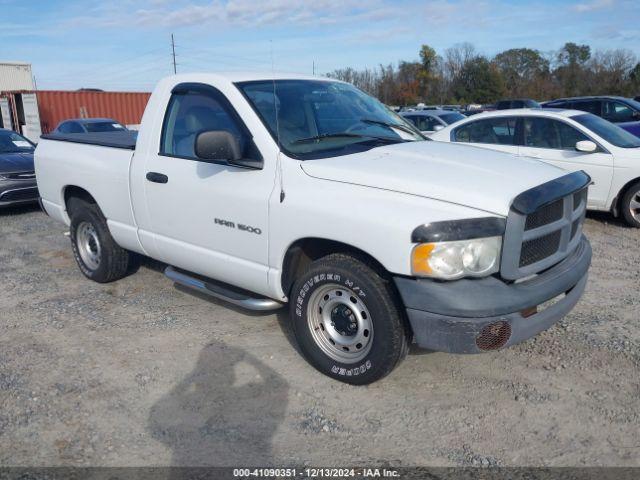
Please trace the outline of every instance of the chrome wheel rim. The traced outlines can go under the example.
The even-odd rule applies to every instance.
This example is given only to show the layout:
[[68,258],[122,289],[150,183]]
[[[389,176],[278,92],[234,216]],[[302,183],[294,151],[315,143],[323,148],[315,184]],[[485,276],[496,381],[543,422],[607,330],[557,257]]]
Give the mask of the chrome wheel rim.
[[631,215],[635,220],[640,222],[640,191],[637,191],[631,198],[629,206],[630,211]]
[[333,360],[348,364],[360,362],[365,358],[371,349],[373,338],[373,326],[369,312],[365,304],[354,291],[341,285],[329,284],[321,287],[312,294],[307,307],[307,321],[313,339],[318,347]]
[[95,270],[100,266],[101,254],[101,247],[97,232],[92,224],[88,222],[83,222],[77,227],[76,242],[79,254],[85,266],[91,270]]

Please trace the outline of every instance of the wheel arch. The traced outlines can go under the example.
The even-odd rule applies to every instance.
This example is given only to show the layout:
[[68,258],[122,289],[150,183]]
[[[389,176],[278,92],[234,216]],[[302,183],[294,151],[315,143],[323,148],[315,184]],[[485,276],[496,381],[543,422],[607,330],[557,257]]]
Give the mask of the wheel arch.
[[622,200],[629,189],[634,185],[640,183],[640,177],[637,177],[628,181],[619,191],[612,203],[611,211],[614,216],[619,218],[621,210],[621,204]]
[[62,194],[64,202],[64,206],[68,216],[70,216],[69,207],[69,202],[71,198],[77,198],[82,200],[90,204],[97,205],[97,202],[93,196],[85,189],[81,187],[74,185],[68,185],[63,188]]
[[293,285],[297,277],[304,272],[305,268],[312,262],[327,255],[335,253],[343,253],[352,255],[365,263],[386,279],[390,279],[390,273],[374,256],[359,248],[343,242],[319,237],[305,237],[292,242],[287,249],[282,262],[281,286],[284,293],[288,296]]

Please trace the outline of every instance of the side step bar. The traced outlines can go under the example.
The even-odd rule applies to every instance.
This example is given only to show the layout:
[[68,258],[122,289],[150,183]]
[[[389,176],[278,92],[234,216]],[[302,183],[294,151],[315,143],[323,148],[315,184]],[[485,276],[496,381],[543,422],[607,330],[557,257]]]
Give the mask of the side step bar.
[[224,286],[211,280],[199,276],[195,276],[169,266],[165,269],[164,273],[169,279],[178,284],[195,290],[205,294],[249,310],[260,311],[268,311],[282,308],[284,305],[277,301],[267,298],[255,298],[248,295],[229,286]]

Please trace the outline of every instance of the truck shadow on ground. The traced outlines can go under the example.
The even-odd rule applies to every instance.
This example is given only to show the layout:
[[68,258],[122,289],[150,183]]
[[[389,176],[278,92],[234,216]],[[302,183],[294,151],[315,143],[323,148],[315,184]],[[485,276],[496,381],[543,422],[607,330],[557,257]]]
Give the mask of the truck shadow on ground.
[[275,371],[245,351],[216,340],[209,343],[201,352],[194,370],[153,406],[149,418],[149,429],[153,437],[164,444],[172,450],[172,466],[181,466],[279,465],[272,450],[272,437],[284,419],[288,401],[289,384]]

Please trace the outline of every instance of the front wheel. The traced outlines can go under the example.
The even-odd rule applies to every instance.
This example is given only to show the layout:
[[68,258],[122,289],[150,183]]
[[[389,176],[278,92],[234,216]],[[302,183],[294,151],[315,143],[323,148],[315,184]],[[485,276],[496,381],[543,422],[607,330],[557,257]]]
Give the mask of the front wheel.
[[312,263],[307,271],[296,280],[291,295],[291,315],[294,331],[302,352],[311,364],[321,372],[333,378],[347,383],[363,385],[371,383],[389,374],[407,353],[410,335],[395,293],[389,283],[370,267],[352,256],[341,254],[333,254]]
[[622,198],[621,205],[622,214],[624,219],[629,226],[637,228],[640,228],[640,182],[637,182],[629,188]]

